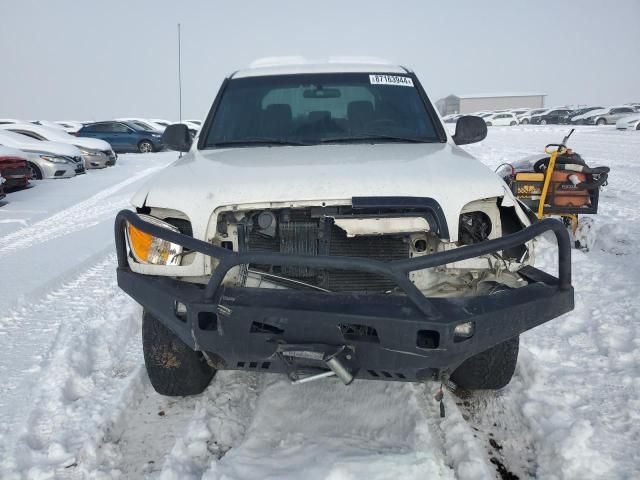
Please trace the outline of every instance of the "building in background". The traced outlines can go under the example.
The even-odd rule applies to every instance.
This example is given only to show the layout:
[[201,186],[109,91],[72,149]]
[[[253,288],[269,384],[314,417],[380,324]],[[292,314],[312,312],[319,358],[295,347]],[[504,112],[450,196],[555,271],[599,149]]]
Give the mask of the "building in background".
[[490,111],[520,108],[543,108],[546,94],[540,93],[503,93],[501,94],[486,94],[450,95],[437,101],[436,106],[442,115],[446,115],[458,113],[463,114],[467,114],[479,111]]

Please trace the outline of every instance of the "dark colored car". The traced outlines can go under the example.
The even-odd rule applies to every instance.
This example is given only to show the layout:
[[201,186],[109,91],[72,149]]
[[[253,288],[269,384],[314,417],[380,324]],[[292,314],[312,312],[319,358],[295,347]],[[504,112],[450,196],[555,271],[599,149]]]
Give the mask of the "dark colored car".
[[161,140],[162,134],[158,132],[146,130],[140,126],[134,123],[125,121],[106,121],[87,124],[74,135],[81,137],[86,137],[102,139],[110,143],[114,151],[119,152],[135,152],[146,153],[163,150],[163,146]]
[[530,120],[530,124],[538,124],[542,125],[551,124],[565,124],[569,123],[569,115],[572,111],[569,109],[552,109],[537,115],[532,116]]
[[9,190],[19,188],[23,188],[27,186],[32,176],[32,172],[26,159],[24,158],[8,155],[0,155],[0,176],[5,178],[4,189]]

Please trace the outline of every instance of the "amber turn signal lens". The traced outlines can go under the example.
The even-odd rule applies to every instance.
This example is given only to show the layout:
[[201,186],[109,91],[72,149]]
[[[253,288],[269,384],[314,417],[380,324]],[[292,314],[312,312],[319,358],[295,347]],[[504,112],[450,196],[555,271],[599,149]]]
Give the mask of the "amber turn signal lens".
[[[157,265],[180,265],[183,248],[182,246],[154,236],[147,233],[137,228],[128,222],[126,229],[128,245],[132,256],[139,263]],[[178,233],[178,229],[172,225],[147,215],[140,215],[141,219],[147,222]]]

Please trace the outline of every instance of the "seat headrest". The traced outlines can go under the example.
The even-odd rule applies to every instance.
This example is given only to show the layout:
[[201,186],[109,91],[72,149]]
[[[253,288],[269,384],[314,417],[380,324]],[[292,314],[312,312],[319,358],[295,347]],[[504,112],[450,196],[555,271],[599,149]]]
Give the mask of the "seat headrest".
[[347,109],[347,114],[349,121],[354,122],[362,123],[368,120],[372,120],[374,112],[373,104],[369,101],[363,100],[365,101],[353,101],[348,104]]
[[264,114],[268,121],[279,122],[292,122],[292,111],[290,105],[286,104],[271,104],[266,107]]

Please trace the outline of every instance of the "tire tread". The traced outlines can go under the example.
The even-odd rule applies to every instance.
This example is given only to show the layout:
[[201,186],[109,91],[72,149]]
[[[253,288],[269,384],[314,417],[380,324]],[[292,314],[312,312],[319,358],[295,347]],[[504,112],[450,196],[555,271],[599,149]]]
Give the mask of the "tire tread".
[[207,387],[217,371],[207,364],[201,352],[194,351],[158,320],[149,313],[144,311],[142,326],[143,351],[146,369],[152,385],[157,393],[168,396],[186,396],[202,393]]

